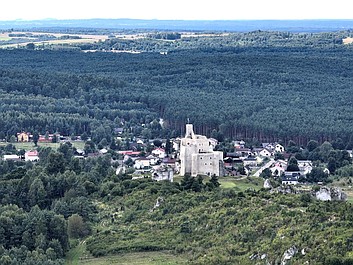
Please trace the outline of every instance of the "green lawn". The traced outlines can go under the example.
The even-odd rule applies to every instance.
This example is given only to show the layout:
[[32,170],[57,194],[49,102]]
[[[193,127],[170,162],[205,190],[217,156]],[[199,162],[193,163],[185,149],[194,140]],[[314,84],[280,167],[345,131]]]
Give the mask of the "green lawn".
[[[14,142],[16,143],[11,143],[12,144],[19,150],[23,149],[27,151],[30,150],[36,149],[33,142]],[[57,150],[60,145],[60,143],[38,143],[38,147],[50,147],[55,150]],[[72,141],[71,144],[78,149],[84,149],[84,144],[86,144],[82,141]],[[4,146],[10,143],[3,142],[2,143],[1,141],[0,146]]]
[[68,252],[67,257],[66,255],[65,265],[107,265],[111,264],[126,265],[176,265],[187,264],[187,260],[185,257],[181,256],[174,255],[166,251],[145,252],[141,252],[127,253],[111,256],[102,257],[94,258],[87,253],[85,245],[86,244],[81,242],[80,244]]
[[[224,189],[232,188],[236,188],[240,191],[244,191],[248,189],[253,189],[258,190],[262,188],[263,186],[264,181],[262,178],[256,177],[243,177],[245,178],[233,177],[226,176],[224,177],[219,177],[218,180],[221,185],[221,188],[226,188]],[[180,183],[183,177],[179,176],[181,175],[178,175],[174,176],[173,181],[176,182]],[[209,177],[206,177],[205,180],[208,181]]]
[[236,188],[241,191],[244,191],[248,189],[253,189],[258,190],[262,188],[263,186],[263,179],[258,177],[237,178],[233,177],[220,177],[219,180],[220,183],[222,188]]

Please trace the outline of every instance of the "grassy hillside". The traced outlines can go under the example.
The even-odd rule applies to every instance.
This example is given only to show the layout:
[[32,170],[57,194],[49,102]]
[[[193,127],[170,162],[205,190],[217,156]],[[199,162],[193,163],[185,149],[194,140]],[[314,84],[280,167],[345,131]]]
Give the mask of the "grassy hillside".
[[[267,191],[262,190],[256,191],[252,190],[240,191],[236,188],[229,188],[208,192],[190,192],[177,190],[175,184],[161,183],[154,184],[145,180],[141,180],[134,183],[130,193],[116,197],[99,204],[100,219],[99,224],[94,234],[86,240],[87,250],[95,257],[121,256],[127,253],[148,252],[153,256],[160,251],[167,251],[186,258],[188,264],[255,264],[260,262],[260,256],[265,255],[267,260],[273,264],[277,264],[281,259],[285,251],[294,246],[299,251],[294,256],[291,264],[302,264],[308,260],[312,264],[342,264],[331,262],[349,260],[353,254],[353,248],[351,240],[353,217],[351,204],[342,202],[318,202],[306,194],[296,195],[271,194]],[[158,198],[162,198],[161,206],[152,210]],[[253,260],[248,258],[254,254]],[[105,263],[108,258],[103,258]]]

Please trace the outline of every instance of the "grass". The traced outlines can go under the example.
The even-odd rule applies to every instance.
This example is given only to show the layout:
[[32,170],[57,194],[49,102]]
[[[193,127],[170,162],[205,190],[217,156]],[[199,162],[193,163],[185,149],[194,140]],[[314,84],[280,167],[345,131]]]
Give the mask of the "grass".
[[123,253],[118,255],[95,258],[93,257],[87,252],[85,242],[83,241],[74,248],[69,251],[66,257],[65,265],[109,265],[111,264],[126,265],[174,265],[187,264],[187,260],[185,257],[181,256],[174,255],[166,251],[144,252]]
[[10,37],[2,36],[0,34],[0,41],[7,41],[12,39]]
[[86,252],[86,248],[84,242],[80,242],[77,246],[69,251],[66,256],[65,265],[79,265],[80,259],[85,253]]
[[156,252],[141,252],[129,253],[112,256],[103,257],[97,258],[90,258],[81,260],[78,264],[83,265],[106,265],[110,264],[127,265],[174,265],[187,264],[187,260],[180,256],[176,256],[172,254],[167,252],[158,251]]
[[238,178],[232,177],[220,177],[219,180],[221,187],[226,189],[231,188],[236,188],[241,191],[244,191],[248,189],[253,189],[258,190],[262,188],[263,186],[263,180],[262,178],[254,177]]
[[[243,178],[226,176],[224,177],[219,177],[218,180],[221,185],[220,187],[225,189],[236,188],[240,191],[244,191],[248,189],[253,189],[258,190],[262,188],[263,186],[264,181],[262,178],[256,177],[241,177]],[[176,182],[180,183],[183,178],[182,176],[178,175],[177,175],[173,177],[173,181]],[[206,177],[205,181],[208,181],[208,177]]]
[[[23,149],[27,151],[30,150],[36,149],[33,142],[14,142],[16,143],[11,143],[12,144],[19,150]],[[38,147],[50,147],[54,150],[56,150],[59,148],[60,144],[61,143],[38,143]],[[78,149],[84,149],[84,144],[86,144],[82,141],[72,141],[71,144]],[[10,143],[3,142],[2,143],[1,141],[0,146],[4,146]]]

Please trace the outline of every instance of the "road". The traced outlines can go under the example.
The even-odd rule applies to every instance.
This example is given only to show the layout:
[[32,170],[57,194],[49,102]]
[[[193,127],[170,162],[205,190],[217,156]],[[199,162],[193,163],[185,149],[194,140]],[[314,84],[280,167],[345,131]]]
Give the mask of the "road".
[[256,172],[255,173],[253,176],[259,177],[261,173],[265,168],[269,168],[275,161],[274,159],[270,159],[270,161],[268,162],[263,166]]

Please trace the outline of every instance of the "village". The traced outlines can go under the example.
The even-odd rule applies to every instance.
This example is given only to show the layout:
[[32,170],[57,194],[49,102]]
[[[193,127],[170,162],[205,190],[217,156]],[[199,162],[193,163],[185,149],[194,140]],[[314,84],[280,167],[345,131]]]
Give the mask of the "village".
[[[286,152],[286,148],[278,143],[264,143],[260,146],[251,148],[242,140],[232,141],[232,152],[217,151],[218,140],[195,134],[192,124],[186,124],[185,137],[173,139],[162,139],[147,140],[135,137],[126,145],[129,149],[122,147],[113,149],[109,146],[95,145],[88,139],[82,140],[80,136],[74,137],[62,136],[57,133],[34,136],[25,132],[18,133],[16,138],[17,148],[2,150],[2,157],[3,161],[29,161],[34,163],[40,160],[38,146],[48,143],[54,143],[58,145],[67,143],[76,145],[74,157],[78,159],[84,159],[102,156],[109,153],[113,155],[112,162],[116,167],[116,175],[130,173],[133,179],[150,177],[156,181],[166,180],[172,182],[175,177],[182,177],[188,174],[194,177],[199,176],[234,177],[234,179],[249,177],[273,178],[283,185],[296,185],[302,182],[306,183],[306,177],[313,171],[314,161],[297,159],[290,153]],[[116,141],[127,141],[123,136],[123,129],[118,129],[116,133]],[[21,149],[19,143],[32,143],[33,147],[28,150]],[[323,163],[322,174],[330,175],[330,171]],[[347,151],[351,160],[353,151]],[[315,184],[324,184],[320,179]]]

